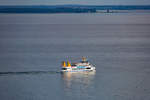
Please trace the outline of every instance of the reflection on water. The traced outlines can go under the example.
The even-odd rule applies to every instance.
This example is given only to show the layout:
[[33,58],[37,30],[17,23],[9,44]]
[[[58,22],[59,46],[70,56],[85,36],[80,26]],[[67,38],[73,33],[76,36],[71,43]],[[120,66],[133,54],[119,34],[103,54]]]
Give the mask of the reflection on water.
[[89,93],[89,89],[92,88],[93,88],[94,76],[95,78],[96,71],[91,71],[93,72],[70,72],[62,73],[63,84],[65,96],[74,96],[70,98],[76,98],[74,97],[78,98],[83,97],[88,95],[87,90]]
[[70,72],[62,73],[63,79],[65,83],[67,88],[70,88],[72,84],[77,83],[86,85],[90,85],[90,83],[93,79],[95,75],[96,71],[92,71],[90,72]]

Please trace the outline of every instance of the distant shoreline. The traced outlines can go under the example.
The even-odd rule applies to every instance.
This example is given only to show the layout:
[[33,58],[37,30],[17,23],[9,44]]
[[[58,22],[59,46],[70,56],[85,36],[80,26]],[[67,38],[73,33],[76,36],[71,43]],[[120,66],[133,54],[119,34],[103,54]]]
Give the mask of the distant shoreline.
[[136,11],[140,12],[149,11],[150,9],[150,5],[103,5],[99,6],[91,5],[55,5],[51,6],[53,5],[48,6],[46,5],[47,6],[41,5],[35,5],[31,6],[33,5],[28,6],[26,5],[22,6],[24,5],[18,6],[16,5],[12,6],[8,5],[2,6],[1,4],[0,9],[0,13],[116,13],[120,12],[127,13],[133,11],[131,12]]

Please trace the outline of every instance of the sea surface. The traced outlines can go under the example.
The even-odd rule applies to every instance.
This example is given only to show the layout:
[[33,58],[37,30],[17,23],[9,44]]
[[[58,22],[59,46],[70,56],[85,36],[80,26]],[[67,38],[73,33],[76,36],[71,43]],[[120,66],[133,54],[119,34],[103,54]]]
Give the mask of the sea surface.
[[[3,100],[150,100],[150,13],[91,13],[83,14],[78,14],[0,14],[0,99]],[[72,62],[78,62],[82,56],[87,57],[90,62],[96,67],[96,72],[82,73],[70,73],[60,74],[61,62],[68,59]]]

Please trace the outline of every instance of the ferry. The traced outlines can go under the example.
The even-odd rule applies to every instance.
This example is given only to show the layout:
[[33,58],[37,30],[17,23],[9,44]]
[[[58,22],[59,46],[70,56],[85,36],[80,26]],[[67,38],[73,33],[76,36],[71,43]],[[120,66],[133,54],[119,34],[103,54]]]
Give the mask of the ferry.
[[87,71],[85,72],[90,71],[94,71],[97,69],[91,64],[90,64],[88,60],[84,57],[82,57],[82,60],[78,63],[70,63],[68,60],[67,62],[63,61],[62,64],[61,72],[80,72]]

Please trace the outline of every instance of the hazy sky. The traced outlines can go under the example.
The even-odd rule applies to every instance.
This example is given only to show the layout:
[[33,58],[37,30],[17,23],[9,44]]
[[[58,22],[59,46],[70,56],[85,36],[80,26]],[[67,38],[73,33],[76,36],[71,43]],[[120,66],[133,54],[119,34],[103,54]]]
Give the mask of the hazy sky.
[[81,4],[96,5],[150,5],[150,0],[0,0],[0,5],[52,5],[67,4]]

